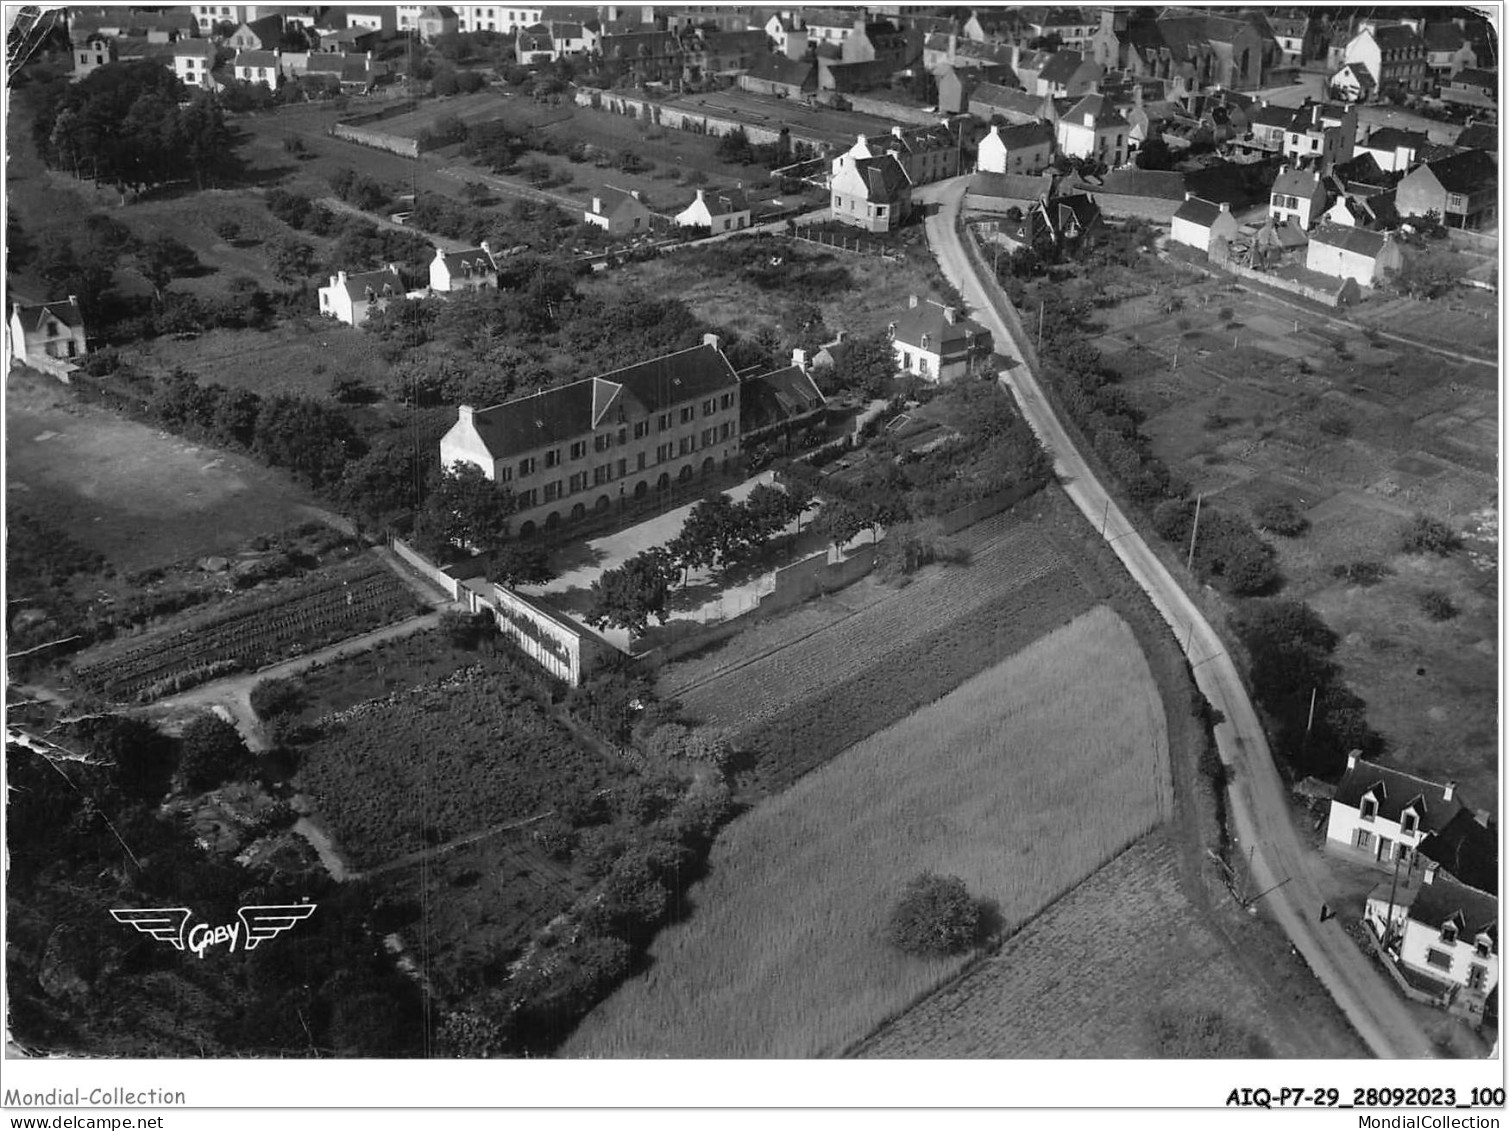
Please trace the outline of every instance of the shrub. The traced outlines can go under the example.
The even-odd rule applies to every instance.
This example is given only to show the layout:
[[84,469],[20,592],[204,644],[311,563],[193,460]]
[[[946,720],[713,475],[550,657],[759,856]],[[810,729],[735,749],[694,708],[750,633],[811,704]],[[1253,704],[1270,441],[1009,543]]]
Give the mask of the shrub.
[[1309,521],[1295,503],[1291,500],[1280,498],[1271,498],[1259,502],[1254,508],[1254,516],[1263,529],[1285,536],[1296,536],[1305,532],[1309,527]]
[[1348,418],[1336,413],[1331,413],[1322,417],[1318,423],[1318,427],[1323,434],[1339,439],[1349,437],[1352,432],[1352,423]]
[[1460,535],[1447,524],[1428,515],[1417,514],[1401,529],[1399,539],[1401,551],[1414,554],[1432,553],[1443,557],[1461,548],[1462,542]]
[[249,698],[252,709],[260,719],[267,721],[280,716],[295,714],[305,706],[306,694],[301,685],[290,679],[267,678],[260,681],[252,688]]
[[887,938],[892,945],[907,953],[926,956],[954,954],[966,949],[974,943],[980,924],[980,910],[961,878],[924,872],[909,882],[888,923]]
[[249,755],[239,733],[233,725],[213,713],[206,713],[197,717],[186,726],[180,738],[180,768],[189,787],[196,791],[208,790],[236,777],[247,768]]
[[1460,610],[1445,591],[1437,589],[1428,589],[1418,595],[1419,604],[1423,612],[1433,621],[1445,621],[1456,617]]

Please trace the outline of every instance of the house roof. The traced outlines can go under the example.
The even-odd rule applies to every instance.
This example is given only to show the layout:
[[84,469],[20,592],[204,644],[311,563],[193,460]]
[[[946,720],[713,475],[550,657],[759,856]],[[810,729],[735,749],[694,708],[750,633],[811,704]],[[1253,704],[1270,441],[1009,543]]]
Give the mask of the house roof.
[[1043,97],[1012,89],[994,83],[980,82],[969,95],[970,102],[979,102],[995,108],[1036,116],[1041,109]]
[[395,288],[402,294],[402,281],[397,272],[385,268],[366,272],[348,273],[345,278],[344,285],[347,295],[356,302],[365,300],[368,287],[380,294],[385,287]]
[[1259,105],[1249,111],[1249,122],[1254,126],[1260,125],[1270,127],[1287,127],[1293,119],[1293,112],[1291,108],[1275,105]]
[[1011,49],[1003,45],[979,42],[966,39],[957,39],[954,54],[956,59],[973,61],[983,64],[1011,68],[1012,56]]
[[1493,953],[1497,954],[1499,937],[1497,896],[1469,886],[1439,871],[1432,882],[1421,884],[1410,907],[1409,917],[1416,922],[1438,929],[1448,924],[1455,924],[1459,938],[1469,942],[1484,934],[1491,940]]
[[971,178],[967,192],[971,195],[993,199],[1030,202],[1040,199],[1051,185],[1051,179],[1038,175],[993,173],[989,172],[977,172]]
[[1454,85],[1480,88],[1489,92],[1493,92],[1497,90],[1498,81],[1496,72],[1475,68],[1464,68],[1451,78],[1450,83]]
[[1338,71],[1338,76],[1344,72],[1349,72],[1357,79],[1359,86],[1366,90],[1376,88],[1378,82],[1364,62],[1354,61],[1345,63]]
[[1079,125],[1087,115],[1091,116],[1095,129],[1129,125],[1124,116],[1105,96],[1098,94],[1087,94],[1078,100],[1064,115],[1064,122]]
[[1492,186],[1497,181],[1497,167],[1491,157],[1484,151],[1469,149],[1439,160],[1430,162],[1426,166],[1445,190],[1450,193],[1465,194]]
[[1425,44],[1409,26],[1402,24],[1394,24],[1376,28],[1373,33],[1373,37],[1380,49],[1387,51],[1414,51],[1423,50]]
[[310,52],[307,57],[306,71],[310,73],[325,73],[339,75],[343,73],[346,56],[342,53],[322,52]]
[[1274,181],[1271,192],[1305,197],[1312,196],[1320,185],[1320,175],[1316,170],[1286,167]]
[[800,366],[794,365],[741,380],[740,414],[750,427],[759,428],[782,422],[820,409],[827,401],[811,378]]
[[205,39],[181,39],[172,44],[172,53],[175,58],[184,57],[194,57],[212,60],[217,56],[214,44]]
[[1371,259],[1376,259],[1388,240],[1384,234],[1356,227],[1323,223],[1309,234],[1310,242],[1339,249]]
[[479,247],[446,253],[437,248],[437,256],[445,265],[449,273],[453,276],[465,274],[469,269],[473,272],[496,272],[496,261],[489,250]]
[[[989,335],[983,326],[966,318],[957,310],[953,323],[948,321],[944,304],[928,299],[906,310],[895,319],[893,340],[942,355],[965,349],[977,335]],[[923,346],[924,335],[929,341]]]
[[233,65],[238,66],[274,68],[280,65],[280,58],[273,50],[244,49],[238,49],[233,61]]
[[1101,191],[1105,193],[1166,200],[1183,201],[1188,190],[1186,175],[1175,170],[1145,170],[1133,168],[1111,170],[1103,177]]
[[1456,145],[1460,147],[1480,150],[1491,153],[1498,153],[1499,134],[1497,126],[1478,123],[1466,127],[1456,140]]
[[262,43],[271,42],[275,44],[282,38],[283,20],[281,14],[274,13],[260,18],[256,20],[244,22],[236,31],[248,30]]
[[1038,77],[1040,81],[1047,83],[1068,83],[1086,61],[1079,51],[1061,50],[1054,53],[1039,72]]
[[525,29],[518,32],[517,49],[522,51],[543,50],[550,50],[553,46],[550,30],[542,24],[534,27]]
[[790,59],[783,55],[773,53],[760,56],[751,65],[746,72],[751,78],[792,86],[801,89],[816,89],[816,68],[813,62]]
[[1485,822],[1464,808],[1456,813],[1445,826],[1427,836],[1420,846],[1420,853],[1438,864],[1460,882],[1484,892],[1497,894],[1499,881],[1498,856],[1498,836],[1495,823],[1490,819]]
[[888,202],[894,200],[904,190],[909,187],[911,182],[899,160],[894,154],[887,152],[879,156],[855,159],[853,165],[866,185],[866,199],[873,202]]
[[996,127],[997,136],[1008,151],[1053,143],[1055,135],[1053,127],[1045,122],[1036,122]]
[[596,200],[601,202],[601,211],[596,214],[611,217],[624,211],[648,210],[647,206],[630,191],[613,186],[605,185],[595,195]]
[[1457,24],[1449,22],[1429,22],[1425,25],[1423,38],[1428,51],[1455,51],[1467,43],[1466,38]]
[[1223,212],[1219,205],[1195,196],[1190,196],[1174,214],[1173,218],[1196,224],[1202,227],[1209,228]]
[[578,437],[608,422],[617,423],[619,409],[652,415],[673,405],[738,385],[738,378],[721,350],[705,343],[596,377],[582,380],[473,412],[473,423],[493,459],[505,458]]
[[[1464,805],[1455,797],[1446,800],[1443,786],[1395,769],[1358,759],[1338,782],[1335,801],[1356,810],[1365,794],[1372,792],[1377,801],[1379,816],[1397,823],[1402,812],[1414,802],[1419,810],[1419,828],[1426,833],[1441,829]],[[1371,236],[1381,243],[1381,238],[1371,233],[1363,233]]]
[[581,39],[584,34],[582,22],[553,20],[545,25],[551,35],[556,38],[571,40]]
[[340,75],[342,82],[351,82],[364,81],[379,74],[383,73],[384,64],[374,64],[364,55],[349,55],[343,61]]
[[19,315],[23,330],[36,331],[42,329],[45,321],[49,316],[71,328],[82,328],[84,324],[76,302],[70,299],[32,305],[19,304],[13,311],[13,315]]
[[1405,148],[1418,152],[1430,143],[1428,134],[1422,131],[1415,131],[1394,127],[1382,127],[1372,131],[1365,141],[1357,142],[1360,148],[1387,151]]

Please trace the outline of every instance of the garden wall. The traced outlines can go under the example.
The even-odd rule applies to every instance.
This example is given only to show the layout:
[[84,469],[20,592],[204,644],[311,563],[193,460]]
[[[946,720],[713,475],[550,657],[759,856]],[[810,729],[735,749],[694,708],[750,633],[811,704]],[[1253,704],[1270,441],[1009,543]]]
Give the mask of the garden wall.
[[1325,289],[1227,261],[1223,262],[1212,257],[1212,263],[1230,273],[1278,289],[1284,290],[1333,308],[1358,301],[1362,293],[1354,279],[1336,280],[1334,288]]
[[1171,223],[1174,214],[1184,202],[1159,198],[1110,193],[1098,190],[1093,185],[1084,185],[1084,189],[1093,195],[1103,214],[1114,217],[1135,217],[1165,224]]
[[390,543],[395,554],[418,572],[435,583],[454,600],[460,599],[460,583],[457,576],[432,562],[418,551],[399,538],[394,537]]
[[542,603],[511,590],[500,584],[494,583],[489,586],[469,585],[465,587],[468,603],[474,613],[486,609],[493,613],[500,631],[514,641],[525,654],[552,675],[573,687],[580,686],[582,681],[612,648],[605,641],[549,610]]
[[919,125],[932,126],[939,124],[939,115],[924,108],[906,106],[889,100],[845,92],[843,97],[853,111],[901,122]]
[[990,497],[937,516],[936,520],[945,535],[952,535],[965,528],[1008,509],[1041,488],[1040,484],[1023,483],[1014,485]]
[[338,122],[332,128],[332,134],[338,138],[369,147],[385,150],[406,157],[417,158],[420,152],[418,139],[408,138]]
[[[777,144],[780,140],[780,130],[717,115],[691,113],[677,108],[616,92],[579,88],[576,97],[577,104],[606,112],[641,118],[661,127],[720,137],[742,128],[750,144]],[[645,107],[649,107],[649,118],[645,118]]]

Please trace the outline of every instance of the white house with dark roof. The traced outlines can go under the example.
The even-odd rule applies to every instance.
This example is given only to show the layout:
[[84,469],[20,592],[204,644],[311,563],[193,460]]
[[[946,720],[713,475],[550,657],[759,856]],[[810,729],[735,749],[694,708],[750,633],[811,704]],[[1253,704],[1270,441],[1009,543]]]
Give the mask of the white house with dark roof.
[[1227,202],[1214,203],[1187,192],[1185,202],[1174,214],[1171,221],[1171,239],[1206,253],[1210,251],[1213,241],[1218,238],[1229,241],[1237,236],[1240,230]]
[[1364,64],[1379,86],[1380,94],[1397,89],[1416,92],[1424,88],[1428,78],[1426,44],[1410,26],[1400,23],[1366,28],[1346,44],[1343,50],[1343,62]]
[[405,289],[396,264],[389,264],[385,269],[351,274],[343,270],[331,277],[329,284],[318,288],[320,314],[359,328],[374,309],[382,309],[392,298],[405,296]]
[[678,227],[695,227],[706,228],[714,234],[747,228],[751,223],[752,211],[743,190],[706,190],[698,188],[693,202],[674,217]]
[[1321,174],[1317,169],[1303,169],[1283,165],[1271,189],[1269,216],[1279,223],[1293,223],[1305,230],[1316,223],[1326,208],[1327,195]]
[[727,466],[740,452],[740,383],[716,336],[708,334],[702,344],[629,367],[481,409],[460,405],[456,422],[440,441],[441,465],[471,464],[516,496],[515,531],[522,536],[649,494]]
[[435,292],[453,292],[483,289],[498,289],[498,272],[496,259],[486,240],[477,248],[448,252],[438,247],[429,267],[429,287]]
[[639,190],[626,190],[611,186],[604,186],[594,196],[590,207],[584,211],[584,220],[602,228],[611,235],[631,235],[651,232],[653,214],[643,202]]
[[1038,72],[1034,89],[1037,95],[1058,98],[1076,98],[1095,93],[1104,74],[1104,70],[1098,63],[1081,55],[1078,51],[1060,50],[1052,55]]
[[1381,127],[1375,129],[1356,145],[1356,154],[1371,154],[1380,170],[1387,173],[1407,173],[1414,165],[1418,156],[1431,144],[1427,133],[1392,127]]
[[1459,812],[1467,809],[1456,793],[1455,782],[1435,783],[1405,772],[1369,762],[1352,752],[1331,804],[1327,827],[1326,849],[1344,851],[1355,858],[1391,865],[1396,858],[1412,855],[1428,835],[1445,827]]
[[21,360],[48,358],[64,360],[81,356],[87,352],[87,331],[75,296],[71,295],[65,300],[33,305],[13,303],[9,324],[10,336],[10,349],[14,358]]
[[1359,227],[1322,224],[1311,232],[1306,254],[1306,269],[1338,278],[1353,278],[1359,285],[1371,287],[1380,284],[1387,274],[1401,270],[1404,263],[1402,251],[1390,232],[1369,231]]
[[1003,127],[993,124],[988,134],[978,142],[976,168],[978,172],[1010,174],[1034,174],[1047,168],[1053,161],[1055,146],[1055,132],[1052,126],[1045,122]]
[[1284,137],[1283,150],[1287,163],[1296,166],[1303,164],[1316,166],[1322,172],[1328,172],[1334,165],[1349,162],[1354,154],[1357,129],[1357,108],[1353,105],[1307,102],[1295,110]]
[[274,12],[240,24],[236,30],[226,40],[227,46],[236,49],[271,51],[279,48],[284,28],[282,13]]
[[1106,96],[1090,94],[1082,98],[1060,117],[1055,128],[1059,150],[1069,156],[1095,159],[1114,169],[1128,161],[1130,124]]
[[1432,862],[1426,862],[1416,878],[1414,868],[1380,883],[1367,897],[1365,920],[1411,989],[1472,1019],[1481,1020],[1488,997],[1494,993],[1499,981],[1497,896],[1457,881]]
[[1343,64],[1329,79],[1327,86],[1332,97],[1343,103],[1360,103],[1370,101],[1378,89],[1376,80],[1364,63],[1352,62]]
[[963,317],[957,308],[911,295],[908,308],[890,325],[889,332],[898,368],[936,384],[967,376],[974,365],[992,352],[993,344],[990,332],[978,323]]
[[207,39],[193,38],[183,38],[172,44],[172,63],[175,74],[187,86],[213,90],[218,85],[212,74],[216,61],[215,45]]
[[898,227],[910,213],[912,184],[903,165],[894,153],[887,152],[877,157],[856,158],[845,155],[835,160],[830,184],[832,219],[873,232],[891,231]]
[[283,65],[280,50],[269,50],[238,49],[232,63],[232,73],[237,80],[253,83],[261,83],[270,88],[276,88]]
[[740,398],[741,443],[760,443],[779,434],[789,434],[791,429],[816,422],[824,416],[827,399],[817,387],[810,374],[811,365],[804,349],[794,349],[791,365],[770,372],[742,378]]

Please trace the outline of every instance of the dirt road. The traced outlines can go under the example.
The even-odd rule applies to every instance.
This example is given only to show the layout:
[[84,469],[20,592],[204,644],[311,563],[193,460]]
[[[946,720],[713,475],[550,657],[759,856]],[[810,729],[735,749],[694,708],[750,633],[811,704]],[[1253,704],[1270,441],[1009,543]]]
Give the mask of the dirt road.
[[1081,457],[1041,393],[1027,336],[995,284],[977,275],[956,227],[967,182],[958,179],[930,189],[928,196],[940,205],[926,220],[928,239],[943,271],[995,337],[1000,352],[1010,349],[1024,360],[1004,378],[1028,420],[1055,459],[1055,471],[1071,499],[1103,535],[1183,645],[1200,688],[1226,719],[1214,732],[1221,756],[1234,772],[1229,797],[1235,837],[1242,852],[1249,851],[1256,890],[1274,889],[1259,902],[1260,909],[1273,916],[1372,1050],[1379,1058],[1430,1057],[1434,1050],[1394,991],[1347,934],[1338,918],[1319,924],[1319,911],[1331,884],[1325,860],[1302,843],[1292,824],[1283,789],[1260,722],[1224,644],[1193,601],[1139,535]]

